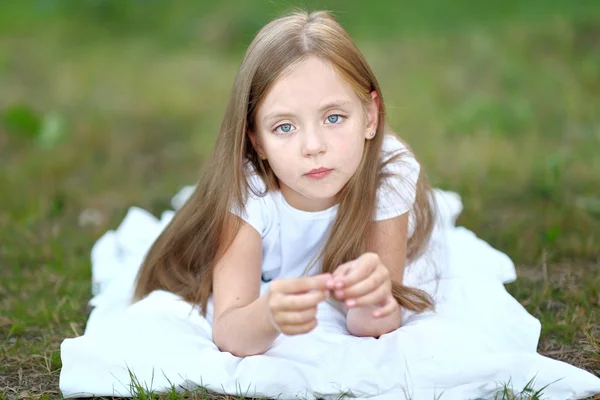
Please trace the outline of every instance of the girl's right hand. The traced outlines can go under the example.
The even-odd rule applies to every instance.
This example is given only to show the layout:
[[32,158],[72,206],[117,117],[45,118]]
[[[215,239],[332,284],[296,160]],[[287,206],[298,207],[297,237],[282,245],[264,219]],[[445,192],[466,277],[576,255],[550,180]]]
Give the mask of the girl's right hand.
[[317,325],[316,314],[318,304],[326,299],[329,295],[329,290],[326,283],[332,279],[332,274],[322,274],[318,275],[298,278],[280,279],[276,279],[271,282],[267,295],[267,314],[274,328],[279,332],[288,335],[295,335],[307,333],[314,329]]

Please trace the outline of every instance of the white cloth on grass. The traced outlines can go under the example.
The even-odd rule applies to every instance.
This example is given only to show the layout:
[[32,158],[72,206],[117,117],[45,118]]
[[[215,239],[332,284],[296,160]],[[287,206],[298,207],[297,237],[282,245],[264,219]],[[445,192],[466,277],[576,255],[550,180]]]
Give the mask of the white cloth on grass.
[[[129,305],[135,275],[148,248],[174,215],[168,210],[158,220],[142,209],[132,207],[117,231],[105,233],[92,250],[94,296],[89,303],[95,307],[90,316],[83,336],[64,340],[61,346],[62,368],[60,378],[60,389],[64,397],[129,396],[133,394],[132,380],[154,391],[193,389],[200,385],[217,392],[255,397],[336,399],[343,393],[355,398],[431,400],[435,398],[448,399],[490,398],[506,382],[518,393],[534,378],[534,388],[543,389],[544,399],[577,399],[600,393],[600,379],[582,369],[536,354],[541,325],[502,286],[516,279],[515,269],[510,259],[463,227],[456,227],[454,222],[463,208],[459,196],[453,193],[435,190],[439,215],[428,252],[406,269],[405,283],[428,291],[436,297],[437,311],[418,315],[406,313],[401,328],[378,339],[354,337],[346,331],[344,315],[326,301],[318,307],[318,327],[307,335],[280,336],[265,354],[243,358],[219,351],[212,341],[210,304],[206,319],[199,314],[198,309],[166,291],[156,291],[134,305]],[[439,265],[437,280],[422,271],[430,271],[432,259]],[[265,291],[269,283],[263,283],[261,290]]]

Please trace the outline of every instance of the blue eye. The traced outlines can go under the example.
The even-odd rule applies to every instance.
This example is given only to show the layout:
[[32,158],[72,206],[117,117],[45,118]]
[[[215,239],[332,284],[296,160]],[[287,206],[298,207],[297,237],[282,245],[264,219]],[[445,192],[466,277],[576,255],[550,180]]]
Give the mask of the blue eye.
[[292,129],[292,125],[288,123],[277,126],[275,129],[275,132],[285,133],[289,133]]
[[330,123],[335,124],[341,122],[342,116],[337,114],[335,114],[327,117],[327,121]]

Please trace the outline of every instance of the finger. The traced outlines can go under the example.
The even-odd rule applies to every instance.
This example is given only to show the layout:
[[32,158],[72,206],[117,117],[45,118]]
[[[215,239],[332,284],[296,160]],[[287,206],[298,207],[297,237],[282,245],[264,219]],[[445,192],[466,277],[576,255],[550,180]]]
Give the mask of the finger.
[[318,291],[310,292],[302,294],[288,295],[283,295],[279,300],[278,298],[278,303],[275,307],[275,309],[280,310],[303,310],[314,307],[318,304],[326,299],[329,295],[329,291],[325,290],[326,291]]
[[302,311],[282,312],[278,313],[273,316],[276,323],[281,327],[291,325],[303,325],[309,322],[316,317],[316,307]]
[[351,271],[354,266],[355,260],[353,260],[340,265],[336,269],[332,274],[331,279],[327,283],[328,289],[343,288],[343,282],[341,281],[341,277],[345,276]]
[[[342,276],[337,277],[336,281],[342,281],[342,287],[349,287],[364,279],[371,274],[380,263],[378,255],[374,253],[365,253],[355,260],[348,273]],[[340,287],[336,282],[336,288]]]
[[286,334],[287,335],[295,335],[307,333],[313,330],[317,325],[317,321],[318,320],[314,319],[309,322],[305,324],[301,325],[292,325],[286,326],[282,328],[282,333]]
[[390,315],[394,312],[399,308],[399,306],[396,300],[391,296],[390,296],[384,305],[375,309],[372,314],[374,318],[384,318]]
[[344,287],[344,283],[343,283],[341,278],[346,275],[348,275],[354,266],[356,260],[352,260],[338,266],[335,270],[331,275],[331,279],[327,283],[327,288],[330,289],[340,288]]
[[275,279],[271,284],[271,290],[287,294],[305,293],[314,290],[318,290],[320,291],[327,290],[327,281],[331,279],[331,274],[327,273],[328,274],[322,274],[297,278]]
[[347,275],[351,270],[356,260],[352,260],[352,261],[347,262],[338,266],[334,272],[332,273],[332,277],[335,278],[341,277]]
[[367,294],[357,298],[347,299],[344,302],[347,307],[358,307],[376,305],[382,304],[390,294],[390,290],[388,285],[381,285],[375,290]]
[[375,290],[389,280],[389,271],[384,266],[380,265],[371,275],[351,286],[335,291],[336,298],[341,299],[356,298],[367,294]]

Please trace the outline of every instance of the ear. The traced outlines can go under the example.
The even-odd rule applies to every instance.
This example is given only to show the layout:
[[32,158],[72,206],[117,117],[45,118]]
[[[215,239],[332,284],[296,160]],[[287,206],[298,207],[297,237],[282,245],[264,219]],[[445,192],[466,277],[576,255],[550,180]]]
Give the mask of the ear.
[[256,132],[249,130],[248,129],[247,134],[251,142],[253,147],[259,156],[260,159],[266,159],[264,152],[261,146],[257,136]]
[[367,124],[365,134],[365,139],[372,139],[376,133],[379,121],[379,111],[380,99],[378,94],[374,89],[370,94],[371,98],[371,102],[367,107]]

